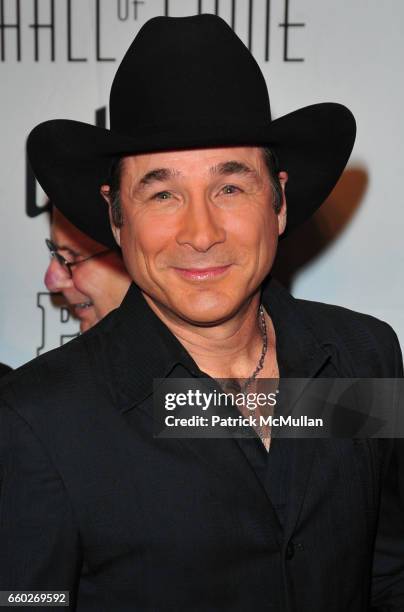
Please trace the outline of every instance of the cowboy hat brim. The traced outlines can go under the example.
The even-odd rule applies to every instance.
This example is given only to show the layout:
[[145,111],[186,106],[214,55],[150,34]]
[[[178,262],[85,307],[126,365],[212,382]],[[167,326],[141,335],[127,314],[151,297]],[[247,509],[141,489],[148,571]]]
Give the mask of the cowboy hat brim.
[[72,120],[53,120],[38,124],[28,136],[27,147],[28,157],[36,177],[47,196],[69,221],[99,243],[112,248],[117,247],[110,226],[107,206],[100,193],[100,186],[108,181],[112,162],[122,156],[173,150],[239,146],[267,146],[275,153],[280,170],[287,170],[289,177],[286,189],[287,209],[287,233],[302,223],[314,213],[329,195],[345,167],[353,147],[356,131],[355,118],[345,106],[335,103],[321,103],[304,107],[263,125],[236,125],[232,127],[210,123],[206,126],[199,120],[192,125],[172,125],[163,130],[154,130],[150,125],[140,129],[134,138],[113,131]]

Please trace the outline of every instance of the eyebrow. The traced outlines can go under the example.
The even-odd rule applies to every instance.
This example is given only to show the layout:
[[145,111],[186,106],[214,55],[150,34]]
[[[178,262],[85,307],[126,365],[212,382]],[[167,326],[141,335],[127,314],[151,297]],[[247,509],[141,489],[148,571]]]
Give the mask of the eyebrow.
[[176,170],[168,168],[158,168],[152,170],[145,174],[142,178],[138,183],[139,187],[144,187],[149,185],[154,182],[162,182],[174,177],[180,176],[180,173]]
[[224,176],[234,174],[246,175],[255,178],[258,176],[256,171],[247,165],[241,162],[235,160],[231,160],[219,164],[215,166],[210,169],[210,173],[213,175],[219,174]]
[[[223,176],[235,174],[250,176],[257,179],[258,175],[256,171],[242,162],[234,160],[230,160],[214,166],[209,169],[209,173],[212,175],[221,175]],[[138,188],[143,188],[150,185],[155,182],[162,182],[181,176],[181,174],[178,170],[170,168],[157,168],[148,172],[142,177],[138,183]]]

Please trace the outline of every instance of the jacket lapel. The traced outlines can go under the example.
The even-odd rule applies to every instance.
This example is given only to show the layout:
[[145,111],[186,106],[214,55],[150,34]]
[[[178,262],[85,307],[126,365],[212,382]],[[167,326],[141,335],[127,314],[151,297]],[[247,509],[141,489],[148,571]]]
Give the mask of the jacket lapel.
[[[329,346],[319,342],[299,303],[271,277],[263,289],[263,302],[272,319],[276,335],[276,349],[280,373],[280,397],[282,414],[290,414],[312,379],[318,377],[334,377],[339,375],[332,359],[333,353]],[[284,530],[284,541],[286,544],[293,532],[301,514],[308,486],[314,458],[321,441],[315,438],[285,438],[279,441],[287,445],[291,467],[289,481],[286,485],[289,489]],[[282,397],[282,379],[294,378],[293,385],[287,386],[287,393]]]
[[306,492],[308,487],[309,479],[316,450],[320,441],[316,439],[294,439],[292,438],[283,440],[287,445],[290,454],[291,468],[291,473],[289,486],[291,491],[288,499],[284,530],[284,541],[287,542],[293,534],[301,513]]

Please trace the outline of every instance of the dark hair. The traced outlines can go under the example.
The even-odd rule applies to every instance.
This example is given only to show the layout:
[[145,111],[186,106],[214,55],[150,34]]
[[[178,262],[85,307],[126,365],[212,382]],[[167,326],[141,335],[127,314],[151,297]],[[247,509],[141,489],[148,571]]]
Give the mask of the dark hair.
[[122,170],[122,164],[124,157],[122,157],[114,160],[111,167],[110,176],[107,182],[109,185],[110,189],[109,193],[111,205],[111,213],[113,222],[116,227],[121,227],[123,224],[123,218],[120,197],[120,185]]
[[[120,183],[122,171],[122,164],[124,157],[115,159],[111,167],[110,176],[107,182],[110,188],[111,211],[113,223],[118,227],[123,226],[123,218],[120,197]],[[262,149],[265,162],[273,189],[274,195],[273,206],[276,213],[278,214],[281,208],[282,202],[282,189],[278,175],[279,170],[277,160],[275,155],[270,148],[264,147]]]
[[265,162],[273,189],[274,193],[274,198],[273,203],[274,209],[277,214],[280,212],[282,204],[282,195],[283,197],[282,187],[278,175],[279,170],[280,172],[279,166],[276,155],[271,149],[267,147],[263,147],[262,150]]

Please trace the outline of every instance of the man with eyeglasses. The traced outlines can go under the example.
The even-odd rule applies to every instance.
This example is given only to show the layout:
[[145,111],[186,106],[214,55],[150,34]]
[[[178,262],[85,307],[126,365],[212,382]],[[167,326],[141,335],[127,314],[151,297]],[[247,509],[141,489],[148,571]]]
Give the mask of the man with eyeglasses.
[[123,298],[129,287],[131,280],[126,270],[119,250],[112,248],[107,249],[74,226],[57,208],[53,206],[51,222],[51,240],[46,239],[46,244],[52,257],[45,275],[45,283],[49,291],[53,293],[62,293],[73,315],[79,319],[81,332],[88,330],[110,312],[121,304]]

